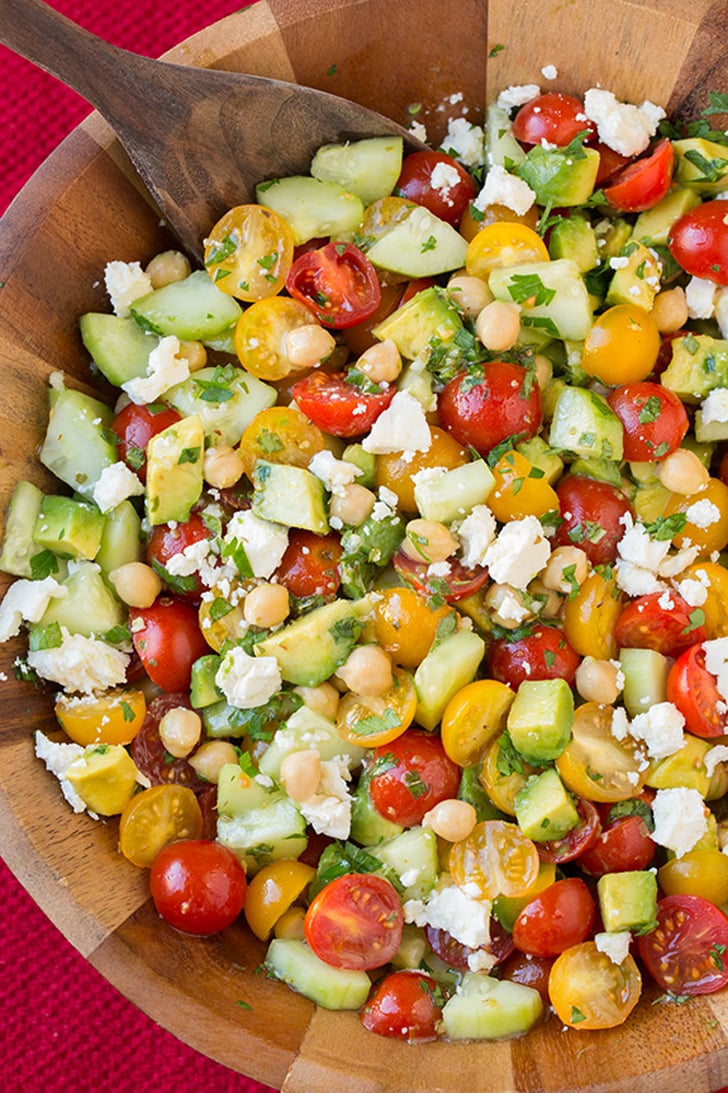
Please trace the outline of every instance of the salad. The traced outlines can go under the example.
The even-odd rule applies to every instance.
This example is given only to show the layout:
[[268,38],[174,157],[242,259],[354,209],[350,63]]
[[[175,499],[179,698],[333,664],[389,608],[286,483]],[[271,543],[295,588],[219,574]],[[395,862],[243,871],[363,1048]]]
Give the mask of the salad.
[[6,514],[0,569],[16,577],[0,606],[0,641],[28,632],[17,674],[53,689],[58,734],[35,733],[35,748],[73,810],[119,819],[119,855],[149,874],[153,902],[168,925],[198,936],[244,927],[266,944],[265,970],[325,1008],[357,1010],[368,1030],[409,1041],[501,1038],[525,1032],[551,1013],[572,1030],[611,1028],[627,1020],[645,990],[679,1002],[728,984],[728,742],[728,138],[712,122],[728,102],[715,93],[697,123],[672,124],[656,104],[631,105],[596,87],[580,98],[530,85],[508,88],[489,106],[484,130],[456,117],[440,150],[405,154],[398,138],[321,147],[306,176],[261,180],[254,203],[233,208],[211,229],[199,271],[177,250],[105,267],[111,311],[80,315],[80,334],[101,389],[94,398],[52,375],[41,462],[59,478],[57,494],[18,481]]

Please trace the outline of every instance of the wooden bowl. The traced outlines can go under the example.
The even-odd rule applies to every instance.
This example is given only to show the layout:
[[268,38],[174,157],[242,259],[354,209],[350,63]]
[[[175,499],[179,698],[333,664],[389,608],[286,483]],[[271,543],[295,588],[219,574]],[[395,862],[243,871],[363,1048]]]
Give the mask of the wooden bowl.
[[[4,859],[45,912],[87,959],[134,1003],[190,1045],[238,1071],[292,1093],[489,1089],[490,1093],[581,1090],[710,1091],[728,1083],[728,993],[695,999],[685,1006],[651,1004],[658,992],[649,993],[624,1027],[602,1032],[564,1032],[554,1017],[523,1038],[500,1043],[429,1044],[415,1048],[365,1033],[355,1014],[324,1011],[256,972],[265,950],[242,926],[205,941],[185,937],[162,925],[149,901],[146,875],[117,854],[117,825],[71,814],[54,781],[33,757],[31,730],[54,727],[50,697],[14,680],[13,659],[24,650],[20,641],[0,648],[5,674],[0,742],[0,829]],[[598,84],[636,102],[648,97],[672,111],[699,112],[709,89],[728,89],[724,42],[726,4],[706,0],[576,0],[566,3],[491,0],[488,26],[484,0],[263,0],[180,45],[171,55],[175,60],[296,80],[359,100],[407,124],[409,104],[418,103],[432,141],[444,132],[445,113],[437,108],[456,92],[475,105],[468,117],[482,117],[485,57],[495,45],[503,46],[489,62],[488,94],[513,83],[531,82],[572,92]],[[48,374],[62,368],[72,384],[89,389],[91,381],[75,323],[80,312],[107,307],[99,276],[108,259],[144,260],[170,242],[106,124],[94,114],[48,160],[6,214],[0,229],[0,366],[4,378],[0,415],[0,501],[2,510],[18,477],[51,487],[35,456],[45,425]],[[547,84],[540,70],[554,64],[559,76]]]

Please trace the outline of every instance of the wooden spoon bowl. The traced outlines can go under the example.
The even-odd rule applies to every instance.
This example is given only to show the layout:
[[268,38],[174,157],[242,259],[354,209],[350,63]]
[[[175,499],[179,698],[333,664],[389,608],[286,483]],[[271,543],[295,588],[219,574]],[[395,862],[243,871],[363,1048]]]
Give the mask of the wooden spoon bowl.
[[[195,1048],[240,1072],[292,1093],[358,1093],[482,1089],[495,1093],[550,1091],[708,1093],[728,1083],[728,992],[694,999],[687,1005],[655,1004],[658,992],[650,990],[625,1026],[606,1032],[564,1032],[554,1016],[522,1039],[496,1043],[403,1045],[365,1033],[355,1014],[328,1013],[255,972],[266,948],[241,925],[207,941],[182,936],[161,923],[149,901],[146,875],[118,856],[116,821],[98,822],[70,813],[52,779],[32,754],[32,730],[54,728],[50,695],[16,682],[12,662],[24,649],[20,641],[0,647],[0,668],[5,674],[0,742],[0,837],[4,859],[45,912],[90,962],[140,1008]],[[0,360],[5,383],[0,412],[0,509],[19,476],[51,487],[34,454],[45,427],[47,376],[61,368],[75,387],[92,384],[75,323],[80,313],[108,307],[99,277],[108,259],[145,260],[172,243],[121,147],[99,115],[93,115],[54,153],[11,207],[0,225]],[[482,118],[482,70],[471,46],[476,35],[482,51],[485,5],[477,0],[306,0],[265,0],[221,22],[172,51],[175,62],[267,75],[330,90],[406,123],[409,104],[422,103],[419,116],[435,144],[444,131],[440,107],[457,91],[477,107],[467,116]],[[708,89],[728,90],[724,43],[728,5],[701,0],[577,0],[561,5],[512,0],[490,0],[488,46],[504,45],[489,64],[490,94],[512,83],[533,82],[559,90],[580,91],[597,83],[635,101],[648,97],[669,109],[701,110]],[[545,64],[557,67],[557,78],[547,82],[540,72]]]

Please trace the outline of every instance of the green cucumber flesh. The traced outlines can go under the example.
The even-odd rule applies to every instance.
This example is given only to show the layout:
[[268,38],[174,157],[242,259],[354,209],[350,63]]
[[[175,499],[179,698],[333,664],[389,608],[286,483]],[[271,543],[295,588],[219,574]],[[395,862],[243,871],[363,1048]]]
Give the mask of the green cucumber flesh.
[[270,943],[265,962],[266,969],[293,989],[320,1006],[330,1010],[357,1010],[366,1002],[371,986],[370,980],[365,971],[337,968],[325,963],[303,942],[295,939],[284,939],[276,938]]

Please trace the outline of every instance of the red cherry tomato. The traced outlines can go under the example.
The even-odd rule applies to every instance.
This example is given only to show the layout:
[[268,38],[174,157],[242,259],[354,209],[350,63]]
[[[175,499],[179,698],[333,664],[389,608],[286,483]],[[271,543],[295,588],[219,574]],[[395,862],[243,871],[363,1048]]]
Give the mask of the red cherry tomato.
[[456,557],[449,560],[450,569],[446,576],[435,578],[428,576],[428,563],[416,561],[399,550],[392,559],[393,566],[398,575],[411,587],[429,597],[453,603],[475,594],[488,582],[488,571],[483,567],[467,568]]
[[174,783],[186,786],[199,796],[205,788],[209,788],[209,783],[200,778],[186,758],[173,759],[166,750],[159,734],[159,723],[166,712],[177,707],[190,708],[189,694],[184,692],[158,695],[149,702],[142,726],[130,745],[130,754],[137,768],[154,784]]
[[404,734],[374,750],[369,790],[373,804],[382,816],[406,827],[418,825],[426,813],[439,802],[456,796],[462,771],[446,754],[439,737],[418,729],[408,729]]
[[205,587],[197,573],[186,576],[175,576],[168,572],[168,565],[171,558],[183,551],[194,543],[211,537],[211,533],[198,513],[193,513],[186,522],[173,525],[163,524],[157,525],[153,528],[147,544],[146,553],[146,561],[161,577],[171,592],[191,602],[198,602],[201,594]]
[[715,199],[704,203],[688,211],[673,224],[668,237],[668,246],[673,256],[688,274],[724,285],[728,285],[728,199]]
[[703,646],[697,642],[684,651],[671,666],[667,680],[667,700],[673,703],[685,717],[687,732],[702,738],[718,737],[728,733],[728,712],[724,710],[725,704],[718,689],[716,678],[705,668],[705,656]]
[[319,535],[305,529],[290,529],[287,548],[275,573],[277,581],[286,587],[292,595],[301,598],[318,595],[331,600],[336,594],[342,581],[338,567],[342,552],[339,536],[335,533]]
[[702,615],[695,615],[694,610],[677,593],[671,592],[669,596],[670,607],[663,606],[660,601],[665,599],[660,592],[643,596],[629,602],[620,613],[615,629],[615,640],[619,648],[642,648],[651,649],[668,656],[676,657],[692,644],[705,642],[706,632],[703,623],[697,621]]
[[637,814],[621,816],[605,824],[590,847],[579,858],[579,866],[588,873],[595,876],[601,876],[605,874],[646,869],[651,863],[656,851],[656,846],[650,837],[648,828],[643,817]]
[[561,864],[578,858],[593,845],[599,833],[601,825],[598,811],[593,803],[585,798],[577,798],[576,805],[579,816],[579,823],[560,839],[540,842],[536,843],[540,860]]
[[678,448],[689,427],[689,421],[684,405],[675,393],[658,383],[643,381],[623,385],[611,391],[607,398],[609,405],[622,423],[624,431],[624,458],[629,461],[654,461],[661,460]]
[[483,377],[476,380],[465,372],[461,373],[445,385],[439,396],[438,411],[443,428],[463,445],[472,447],[483,456],[506,438],[517,434],[522,438],[530,438],[539,430],[542,416],[539,386],[531,381],[532,377],[523,367],[509,362],[495,360],[482,365]]
[[344,373],[328,373],[317,371],[310,374],[292,386],[291,395],[301,411],[319,428],[335,436],[348,438],[358,436],[368,431],[382,412],[389,406],[397,390],[392,384],[377,394],[368,394],[346,381]]
[[552,541],[555,546],[573,545],[583,549],[593,566],[613,563],[617,555],[617,543],[625,530],[620,522],[625,513],[633,513],[632,506],[620,490],[606,482],[579,475],[572,475],[563,479],[556,491],[559,497],[562,522],[559,526]]
[[[474,949],[458,941],[446,930],[426,925],[425,930],[426,940],[433,952],[451,968],[465,971],[469,970],[469,957],[480,949]],[[482,951],[490,953],[495,959],[495,964],[499,964],[510,956],[514,948],[511,935],[498,921],[494,916],[489,922],[490,938],[488,944],[482,947]]]
[[146,479],[146,450],[149,439],[181,419],[181,414],[162,402],[146,405],[138,405],[131,403],[125,407],[116,415],[111,427],[119,439],[117,451],[119,459],[127,464],[138,476],[143,483]]
[[200,657],[209,653],[210,649],[199,628],[197,610],[191,605],[168,596],[161,596],[150,607],[142,609],[133,609],[130,613],[130,624],[134,646],[150,679],[166,692],[183,692],[189,690],[192,663]]
[[670,895],[657,902],[657,929],[637,938],[640,956],[650,974],[661,989],[677,995],[699,995],[721,990],[728,982],[728,961],[724,958],[728,947],[728,917],[717,907],[702,897],[691,895]]
[[546,1007],[550,1004],[548,985],[549,975],[555,958],[548,957],[540,957],[514,950],[512,954],[501,966],[499,970],[499,978],[522,984],[538,990]]
[[403,913],[398,893],[388,881],[375,875],[349,873],[334,879],[317,893],[307,910],[304,922],[306,940],[319,958],[335,967],[364,970],[378,968],[388,963],[397,951],[401,940],[403,924]]
[[419,971],[401,970],[385,976],[376,986],[373,993],[360,1014],[362,1023],[367,1030],[382,1036],[400,1039],[410,1042],[424,1042],[437,1039],[442,1012],[442,1003],[438,1001],[442,993],[435,980]]
[[553,883],[531,900],[521,911],[516,919],[513,930],[513,943],[518,950],[540,956],[556,956],[566,949],[587,939],[591,930],[595,914],[594,900],[585,882],[576,876]]
[[526,144],[539,144],[543,141],[562,147],[567,145],[581,132],[588,131],[590,135],[596,132],[594,123],[585,117],[583,102],[577,98],[560,92],[547,92],[534,98],[520,108],[512,124],[512,131],[517,140]]
[[519,639],[497,638],[491,643],[488,654],[488,664],[492,678],[508,684],[515,691],[523,680],[540,680],[562,678],[572,687],[581,658],[574,650],[561,629],[549,626],[537,626],[531,634]]
[[629,158],[621,155],[601,142],[592,140],[587,142],[589,146],[599,153],[600,161],[595,183],[595,188],[601,187],[604,182],[610,180],[618,171],[627,166],[630,162]]
[[154,860],[150,873],[151,895],[158,913],[172,926],[186,933],[202,936],[218,933],[231,925],[239,915],[244,905],[247,886],[245,870],[231,850],[214,840],[199,839],[177,841],[163,849]]
[[674,154],[671,142],[667,139],[660,139],[651,153],[634,161],[613,177],[603,191],[604,195],[612,207],[623,212],[640,212],[653,207],[667,195],[671,185],[674,161]]
[[420,292],[438,283],[434,277],[423,277],[410,280],[406,285],[398,304],[398,307],[402,307]]
[[422,151],[405,156],[401,172],[394,189],[395,194],[425,207],[437,217],[457,227],[463,214],[477,194],[476,184],[468,172],[450,156],[440,152]]
[[337,329],[350,327],[368,318],[378,307],[381,297],[380,286],[374,266],[364,254],[351,244],[334,242],[318,249],[305,252],[294,261],[286,279],[286,288],[291,296],[309,309],[323,325]]

